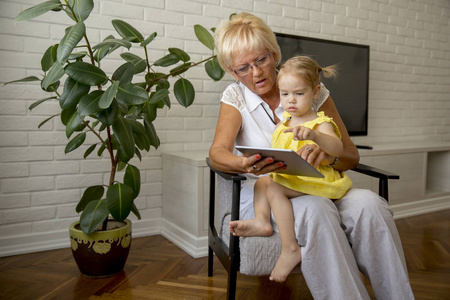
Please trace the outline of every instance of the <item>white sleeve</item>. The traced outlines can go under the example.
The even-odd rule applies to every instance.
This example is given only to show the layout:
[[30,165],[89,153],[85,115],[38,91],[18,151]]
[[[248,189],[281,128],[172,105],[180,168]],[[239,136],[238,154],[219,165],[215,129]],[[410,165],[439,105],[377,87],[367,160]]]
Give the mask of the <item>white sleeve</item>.
[[233,83],[228,86],[225,90],[220,101],[226,104],[230,105],[234,107],[240,111],[245,107],[245,99],[242,91],[239,85],[235,83]]

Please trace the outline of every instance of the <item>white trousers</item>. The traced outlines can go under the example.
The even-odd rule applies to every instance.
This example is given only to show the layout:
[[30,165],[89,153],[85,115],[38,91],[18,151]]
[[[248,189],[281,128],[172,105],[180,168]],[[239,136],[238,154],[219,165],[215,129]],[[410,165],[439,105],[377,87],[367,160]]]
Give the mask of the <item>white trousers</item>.
[[[370,279],[377,300],[414,299],[410,284],[401,242],[387,202],[372,191],[352,188],[343,198],[334,203],[326,198],[308,195],[295,198],[291,200],[294,212],[296,237],[301,247],[302,255],[301,270],[314,299],[370,299],[360,276],[360,271]],[[241,219],[251,218],[254,214],[252,204],[243,210],[240,215]],[[278,230],[275,224],[273,229]]]

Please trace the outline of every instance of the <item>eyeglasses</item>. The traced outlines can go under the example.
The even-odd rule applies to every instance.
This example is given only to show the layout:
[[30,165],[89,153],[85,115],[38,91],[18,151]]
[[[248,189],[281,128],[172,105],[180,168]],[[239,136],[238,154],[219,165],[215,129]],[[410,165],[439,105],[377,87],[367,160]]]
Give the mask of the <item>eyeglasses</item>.
[[237,69],[232,69],[236,75],[240,76],[244,76],[250,73],[253,69],[253,67],[257,67],[260,68],[265,66],[268,65],[271,60],[271,52],[268,53],[255,61],[254,64],[251,64],[243,66]]

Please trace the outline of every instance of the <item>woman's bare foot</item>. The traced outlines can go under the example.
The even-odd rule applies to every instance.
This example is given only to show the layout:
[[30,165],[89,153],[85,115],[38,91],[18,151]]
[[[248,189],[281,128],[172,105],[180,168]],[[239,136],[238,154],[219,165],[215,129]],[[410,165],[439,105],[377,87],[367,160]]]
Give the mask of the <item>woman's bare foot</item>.
[[256,218],[251,219],[235,221],[231,221],[229,224],[229,229],[231,233],[235,236],[247,237],[252,236],[269,236],[273,234],[273,229],[270,222],[263,221]]
[[286,249],[282,249],[281,254],[269,278],[272,281],[280,282],[284,282],[293,269],[301,262],[301,249],[297,244],[297,247]]

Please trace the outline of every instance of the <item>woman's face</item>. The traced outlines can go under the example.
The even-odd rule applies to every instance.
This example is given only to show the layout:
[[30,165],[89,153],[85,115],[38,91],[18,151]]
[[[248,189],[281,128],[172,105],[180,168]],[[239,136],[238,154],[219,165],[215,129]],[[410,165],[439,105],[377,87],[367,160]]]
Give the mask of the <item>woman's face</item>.
[[[230,72],[236,80],[241,82],[254,93],[262,97],[267,94],[276,90],[276,79],[277,75],[275,61],[276,61],[276,57],[266,49],[264,49],[257,51],[249,51],[232,57],[232,65],[230,66]],[[243,75],[239,70],[245,70],[245,69],[249,70],[248,74]]]

